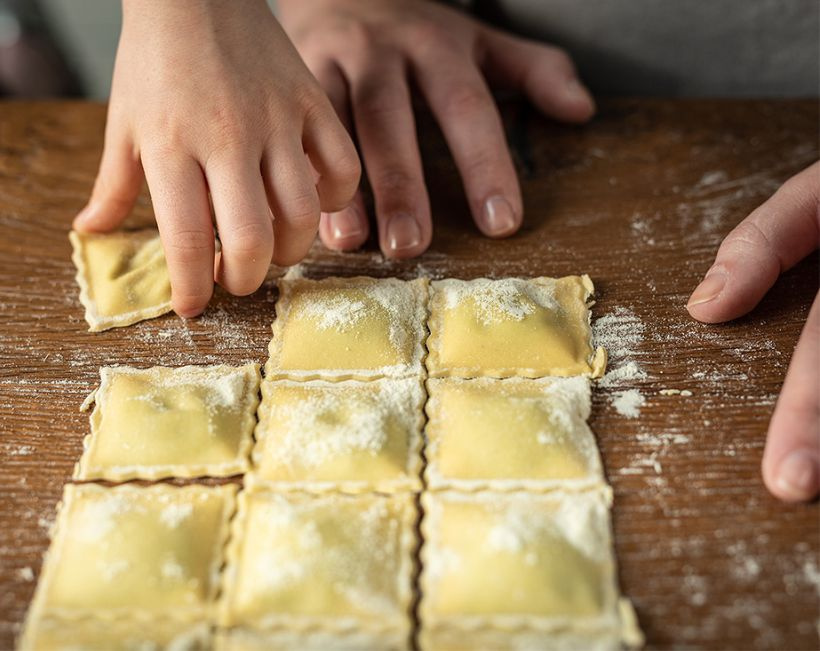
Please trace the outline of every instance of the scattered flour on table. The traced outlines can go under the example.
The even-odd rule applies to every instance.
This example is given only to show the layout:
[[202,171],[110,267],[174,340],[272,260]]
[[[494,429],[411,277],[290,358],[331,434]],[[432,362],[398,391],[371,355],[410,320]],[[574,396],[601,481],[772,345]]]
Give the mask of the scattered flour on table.
[[[597,384],[602,387],[620,387],[644,380],[649,376],[635,357],[639,354],[638,348],[644,339],[645,326],[639,317],[627,308],[618,307],[611,313],[603,316],[593,322],[593,346],[604,346],[608,354],[608,370]],[[639,417],[641,407],[647,402],[639,389],[634,387],[613,392],[610,398],[610,402],[620,414],[629,418]]]
[[631,389],[629,390],[618,391],[613,394],[612,403],[618,413],[628,418],[637,418],[640,414],[640,408],[644,405],[646,401],[644,397],[638,389]]

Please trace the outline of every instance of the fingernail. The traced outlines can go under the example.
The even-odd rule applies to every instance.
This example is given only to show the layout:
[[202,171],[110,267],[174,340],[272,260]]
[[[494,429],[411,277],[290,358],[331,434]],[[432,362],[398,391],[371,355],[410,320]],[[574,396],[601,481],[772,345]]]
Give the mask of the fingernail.
[[689,307],[709,302],[716,298],[720,294],[724,287],[727,279],[726,274],[720,271],[709,272],[692,294],[687,304]]
[[820,476],[817,456],[804,449],[791,452],[780,464],[777,471],[776,484],[778,488],[785,497],[796,500],[804,500],[813,498],[818,489],[818,480]]
[[418,223],[414,217],[409,214],[403,213],[392,216],[389,220],[387,226],[387,240],[388,246],[391,250],[396,252],[414,248],[418,246],[421,242],[421,232]]
[[358,213],[351,208],[348,208],[339,212],[328,213],[328,221],[331,235],[334,239],[341,240],[348,239],[354,237],[360,236],[364,233]]
[[484,221],[487,231],[496,235],[500,235],[508,233],[515,229],[516,225],[516,219],[511,205],[502,195],[495,195],[486,200],[484,208]]

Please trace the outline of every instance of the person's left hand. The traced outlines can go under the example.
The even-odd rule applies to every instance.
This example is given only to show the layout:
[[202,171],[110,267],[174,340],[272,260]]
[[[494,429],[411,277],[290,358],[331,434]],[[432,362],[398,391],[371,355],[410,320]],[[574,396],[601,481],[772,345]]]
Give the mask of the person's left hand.
[[[522,39],[488,27],[460,11],[426,0],[278,0],[281,21],[306,63],[328,94],[341,119],[355,133],[373,194],[381,249],[388,258],[407,258],[419,255],[430,245],[433,228],[414,122],[410,87],[414,82],[438,121],[459,170],[474,220],[481,232],[490,237],[507,237],[519,229],[523,215],[521,193],[500,118],[487,82],[522,90],[542,112],[565,122],[586,122],[594,112],[593,100],[578,78],[567,54],[558,48]],[[369,226],[360,192],[348,209],[322,214],[319,233],[324,244],[339,251],[357,248],[367,239]]]
[[[820,246],[820,161],[788,180],[772,197],[753,212],[730,233],[721,244],[714,263],[690,298],[687,308],[695,319],[709,323],[717,323],[736,318],[751,311],[781,274]],[[772,494],[786,501],[802,501],[814,499],[820,491],[820,293],[817,294],[794,353],[770,423],[762,465],[764,482]]]

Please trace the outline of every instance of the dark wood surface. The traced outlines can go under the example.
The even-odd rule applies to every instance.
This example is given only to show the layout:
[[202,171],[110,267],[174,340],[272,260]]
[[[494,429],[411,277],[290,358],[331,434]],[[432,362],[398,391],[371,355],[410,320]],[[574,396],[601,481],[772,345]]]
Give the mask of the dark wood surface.
[[[522,233],[504,242],[483,239],[470,222],[458,177],[437,130],[423,116],[420,125],[437,233],[430,251],[416,262],[386,263],[372,244],[351,255],[331,254],[316,244],[306,266],[307,275],[354,274],[446,277],[590,274],[598,287],[595,317],[608,315],[613,369],[632,361],[646,375],[595,389],[592,422],[615,494],[614,523],[622,589],[633,599],[650,648],[769,649],[817,649],[820,578],[818,504],[785,506],[766,494],[758,473],[767,425],[794,346],[818,283],[816,254],[785,274],[753,313],[727,325],[707,326],[692,322],[683,308],[688,295],[709,265],[723,236],[782,182],[818,157],[816,101],[682,101],[604,100],[598,119],[586,127],[561,127],[511,105],[506,112],[515,140],[525,145],[519,152],[527,217]],[[184,322],[173,316],[99,334],[88,334],[77,295],[67,235],[71,218],[88,197],[101,149],[105,109],[84,103],[0,104],[0,543],[0,650],[11,647],[33,592],[56,503],[76,461],[89,423],[77,408],[97,381],[98,367],[116,362],[137,365],[265,361],[275,290],[272,278],[254,296],[238,299],[219,292],[204,318]],[[626,418],[612,403],[618,391],[637,390],[646,400],[638,418]],[[138,220],[151,218],[147,199],[136,210]],[[664,395],[663,389],[689,390],[692,396]]]

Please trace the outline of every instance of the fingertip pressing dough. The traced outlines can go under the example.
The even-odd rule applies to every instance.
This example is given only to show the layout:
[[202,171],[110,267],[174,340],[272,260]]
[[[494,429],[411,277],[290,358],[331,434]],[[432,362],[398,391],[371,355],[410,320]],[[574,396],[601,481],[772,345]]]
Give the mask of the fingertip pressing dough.
[[488,631],[592,631],[616,643],[624,637],[621,610],[613,559],[607,500],[598,492],[533,494],[529,493],[465,493],[451,492],[422,494],[423,535],[420,618],[428,635],[450,631],[461,631],[464,648],[481,648],[480,633]]
[[582,375],[592,377],[602,376],[606,363],[605,350],[592,348],[589,309],[593,286],[587,275],[556,279],[548,278],[521,279],[511,278],[497,280],[481,279],[467,281],[452,279],[432,282],[431,291],[427,368],[431,377],[531,377]]
[[230,476],[248,471],[256,417],[260,377],[257,363],[240,366],[187,366],[179,368],[154,367],[146,369],[123,367],[104,367],[100,369],[101,383],[89,400],[94,400],[95,406],[90,418],[91,434],[84,439],[84,452],[75,469],[75,479],[103,479],[121,481],[137,478],[156,479],[168,477]]
[[171,287],[165,258],[158,231],[153,228],[135,231],[120,231],[107,234],[82,234],[72,230],[69,235],[73,250],[72,259],[77,269],[76,279],[80,289],[80,300],[85,308],[85,316],[90,331],[95,332],[128,325],[165,314],[171,310]]
[[336,490],[344,492],[380,491],[386,493],[421,490],[421,433],[425,393],[420,378],[386,378],[367,382],[350,381],[334,382],[319,381],[297,382],[285,380],[263,382],[253,461],[252,481],[263,483],[276,490]]
[[279,281],[280,296],[277,306],[266,376],[272,378],[344,380],[348,379],[369,380],[374,378],[420,376],[423,372],[424,340],[428,281],[424,279],[409,281],[357,277],[353,278],[329,278],[317,281],[302,279],[283,279]]
[[[125,620],[195,622],[208,621],[213,612],[221,565],[237,488],[232,485],[213,487],[196,486],[176,487],[162,484],[145,487],[126,485],[110,488],[91,484],[65,486],[52,543],[46,558],[30,612],[32,621],[91,619],[104,622]],[[37,630],[28,632],[29,638],[36,639]]]
[[386,496],[377,494],[348,495],[332,493],[317,495],[294,493],[285,494],[252,490],[241,493],[239,512],[234,522],[220,602],[220,625],[260,630],[321,631],[329,632],[355,630],[374,634],[409,635],[412,592],[413,553],[417,543],[414,528],[417,516],[412,494]]
[[425,476],[430,490],[455,489],[468,491],[487,490],[577,490],[595,488],[608,491],[594,437],[586,423],[590,410],[590,383],[585,377],[528,379],[512,378],[503,380],[487,378],[471,379],[446,378],[428,380],[429,397],[426,408],[428,419],[425,431],[427,439]]

